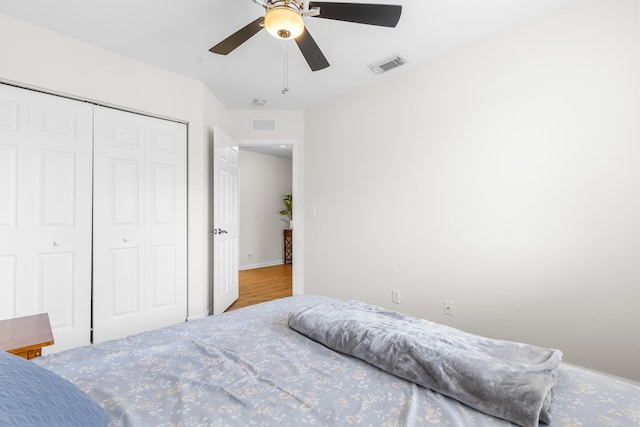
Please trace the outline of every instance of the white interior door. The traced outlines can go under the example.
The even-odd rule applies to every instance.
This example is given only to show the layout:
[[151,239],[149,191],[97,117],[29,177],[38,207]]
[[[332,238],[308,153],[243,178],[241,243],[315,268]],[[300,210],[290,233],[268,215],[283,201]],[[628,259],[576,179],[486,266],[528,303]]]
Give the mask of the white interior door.
[[214,143],[213,158],[214,170],[213,178],[214,198],[214,236],[213,241],[214,273],[213,295],[214,315],[223,313],[232,303],[238,299],[239,292],[238,283],[239,261],[239,184],[238,145],[223,131],[219,127],[214,127]]
[[95,343],[181,322],[186,318],[187,287],[186,204],[186,125],[107,108],[96,107],[94,117],[94,238],[93,245],[94,261],[93,338]]
[[92,105],[0,84],[0,201],[0,318],[10,318],[45,312],[49,314],[55,345],[44,349],[45,354],[90,343],[91,287],[91,214],[92,152]]

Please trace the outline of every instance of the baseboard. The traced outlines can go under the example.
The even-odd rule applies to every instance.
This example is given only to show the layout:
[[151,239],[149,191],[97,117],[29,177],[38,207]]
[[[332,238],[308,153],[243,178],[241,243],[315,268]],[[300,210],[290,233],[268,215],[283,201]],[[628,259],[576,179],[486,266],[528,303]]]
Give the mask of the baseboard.
[[640,382],[637,381],[632,379],[611,374],[601,371],[585,367],[571,363],[565,362],[562,363],[568,365],[589,371],[598,374],[611,378],[625,382],[630,383],[637,386],[640,386]]
[[240,266],[239,270],[247,270],[272,266],[281,265],[284,263],[281,259],[277,261],[273,261],[255,264]]

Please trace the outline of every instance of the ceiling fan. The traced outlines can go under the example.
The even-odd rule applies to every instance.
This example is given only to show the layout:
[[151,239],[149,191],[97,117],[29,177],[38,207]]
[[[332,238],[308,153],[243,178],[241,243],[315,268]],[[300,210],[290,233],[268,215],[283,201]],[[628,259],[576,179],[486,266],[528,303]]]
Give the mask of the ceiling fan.
[[329,67],[329,63],[313,38],[305,27],[303,17],[313,17],[388,27],[395,27],[399,20],[402,9],[401,5],[375,4],[344,3],[309,1],[305,7],[305,0],[252,0],[265,8],[266,13],[211,48],[210,52],[224,55],[228,54],[248,40],[264,28],[275,37],[281,39],[294,39],[304,57],[313,72]]

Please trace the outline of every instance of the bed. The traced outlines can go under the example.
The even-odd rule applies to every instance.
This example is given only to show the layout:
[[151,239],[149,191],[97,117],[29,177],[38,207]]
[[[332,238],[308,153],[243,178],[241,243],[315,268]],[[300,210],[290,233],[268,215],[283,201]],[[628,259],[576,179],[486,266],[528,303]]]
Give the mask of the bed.
[[[457,401],[390,374],[363,361],[332,350],[291,329],[288,324],[289,313],[331,301],[321,296],[295,296],[233,311],[223,315],[194,321],[117,340],[67,351],[40,358],[34,363],[70,381],[100,405],[108,415],[110,426],[350,426],[511,426],[509,422],[482,413]],[[551,426],[640,426],[640,387],[563,363],[559,369],[551,407]]]

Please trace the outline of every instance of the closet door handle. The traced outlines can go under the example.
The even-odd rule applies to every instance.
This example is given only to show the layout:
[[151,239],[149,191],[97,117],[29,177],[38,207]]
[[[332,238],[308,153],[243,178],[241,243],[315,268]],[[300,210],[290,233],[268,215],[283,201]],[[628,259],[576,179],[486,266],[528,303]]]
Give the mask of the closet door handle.
[[123,242],[127,243],[128,241],[129,243],[129,239],[126,237],[124,237],[123,240]]
[[53,244],[53,246],[57,247],[60,246],[60,242],[56,241],[54,241]]

